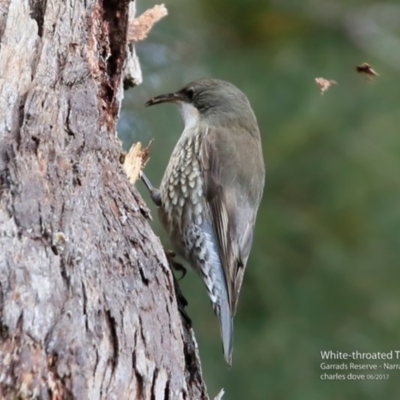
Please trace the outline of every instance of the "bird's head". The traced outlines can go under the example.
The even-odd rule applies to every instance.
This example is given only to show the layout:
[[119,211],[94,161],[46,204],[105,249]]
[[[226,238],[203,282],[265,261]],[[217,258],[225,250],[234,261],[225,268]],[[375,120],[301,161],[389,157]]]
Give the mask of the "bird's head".
[[176,103],[180,108],[186,127],[191,124],[196,122],[200,119],[207,119],[211,122],[222,124],[226,121],[232,121],[232,119],[245,118],[255,122],[255,117],[247,97],[237,87],[230,83],[225,81],[214,79],[201,79],[191,82],[177,92],[165,94],[154,97],[147,102],[146,106],[154,105],[166,102]]

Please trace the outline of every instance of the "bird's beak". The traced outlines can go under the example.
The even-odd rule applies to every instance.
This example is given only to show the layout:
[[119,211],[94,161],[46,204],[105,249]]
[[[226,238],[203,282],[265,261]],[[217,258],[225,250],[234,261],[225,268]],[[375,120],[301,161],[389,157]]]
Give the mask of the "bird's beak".
[[147,101],[145,105],[146,107],[166,102],[175,102],[182,101],[183,99],[182,95],[178,92],[177,93],[173,93],[163,94],[152,98],[148,101]]

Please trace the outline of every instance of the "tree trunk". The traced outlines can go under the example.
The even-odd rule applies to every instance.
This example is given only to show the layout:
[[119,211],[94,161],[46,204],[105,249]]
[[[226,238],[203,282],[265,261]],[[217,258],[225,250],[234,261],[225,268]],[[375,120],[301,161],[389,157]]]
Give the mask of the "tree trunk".
[[121,145],[116,136],[116,124],[123,94],[123,68],[127,55],[126,37],[129,1],[87,1],[5,0],[0,5],[0,343],[0,398],[85,399],[207,399],[192,330],[181,321],[172,276],[160,243],[151,230],[146,219],[147,209],[135,188],[130,185],[119,163]]

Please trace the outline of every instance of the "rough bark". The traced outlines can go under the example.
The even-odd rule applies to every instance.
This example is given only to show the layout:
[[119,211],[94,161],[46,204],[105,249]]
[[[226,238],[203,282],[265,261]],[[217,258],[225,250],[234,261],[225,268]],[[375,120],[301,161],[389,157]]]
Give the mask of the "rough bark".
[[147,210],[135,188],[130,185],[119,163],[121,145],[116,136],[116,125],[122,97],[122,71],[127,55],[126,37],[129,1],[87,1],[5,0],[0,5],[0,353],[0,398],[87,399],[208,399],[202,378],[192,330],[182,323],[177,306],[172,276],[159,240],[155,237],[146,220]]

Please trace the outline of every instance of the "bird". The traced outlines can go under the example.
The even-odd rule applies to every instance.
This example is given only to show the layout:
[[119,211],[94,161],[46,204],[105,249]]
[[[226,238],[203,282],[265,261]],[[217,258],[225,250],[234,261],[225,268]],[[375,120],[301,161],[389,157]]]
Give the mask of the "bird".
[[175,252],[193,267],[202,277],[219,323],[225,360],[231,367],[233,348],[233,318],[236,312],[241,287],[252,244],[256,217],[263,194],[265,178],[265,165],[262,150],[260,132],[256,118],[246,95],[233,84],[219,79],[199,79],[189,83],[178,91],[153,97],[145,105],[150,106],[168,102],[177,104],[184,120],[184,129],[173,151],[158,190],[153,186],[144,173],[142,179],[158,209],[161,222],[168,234]]

